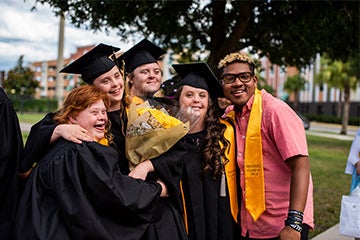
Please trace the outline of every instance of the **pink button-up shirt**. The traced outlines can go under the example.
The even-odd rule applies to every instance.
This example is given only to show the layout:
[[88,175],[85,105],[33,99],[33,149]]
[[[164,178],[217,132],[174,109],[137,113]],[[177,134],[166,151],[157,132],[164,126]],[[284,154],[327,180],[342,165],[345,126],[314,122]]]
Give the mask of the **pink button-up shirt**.
[[[305,131],[301,121],[294,111],[284,102],[275,98],[262,89],[262,107],[263,109],[261,127],[263,154],[266,210],[255,223],[245,207],[245,200],[241,201],[241,220],[242,234],[244,237],[248,231],[251,238],[270,238],[277,237],[283,227],[289,209],[290,191],[291,171],[286,164],[285,160],[291,157],[298,155],[308,156],[308,151]],[[237,161],[240,171],[240,182],[242,190],[245,190],[244,181],[244,156],[246,131],[254,96],[253,96],[243,108],[241,113],[237,111],[235,116],[236,122]],[[310,179],[308,199],[304,213],[304,222],[313,228],[312,180]],[[245,195],[242,191],[242,198],[245,199]]]

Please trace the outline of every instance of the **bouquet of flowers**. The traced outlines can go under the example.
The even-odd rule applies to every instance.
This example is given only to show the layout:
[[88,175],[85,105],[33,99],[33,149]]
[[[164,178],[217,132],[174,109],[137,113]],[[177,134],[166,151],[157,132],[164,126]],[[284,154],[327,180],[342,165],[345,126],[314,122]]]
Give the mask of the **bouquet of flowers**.
[[130,169],[132,169],[139,163],[145,160],[153,158],[158,156],[170,149],[175,143],[188,133],[189,129],[189,123],[184,123],[178,119],[170,115],[164,108],[158,109],[152,107],[147,100],[141,104],[131,103],[129,107],[128,116],[128,121],[126,133],[126,140],[125,144],[127,157],[130,163]]

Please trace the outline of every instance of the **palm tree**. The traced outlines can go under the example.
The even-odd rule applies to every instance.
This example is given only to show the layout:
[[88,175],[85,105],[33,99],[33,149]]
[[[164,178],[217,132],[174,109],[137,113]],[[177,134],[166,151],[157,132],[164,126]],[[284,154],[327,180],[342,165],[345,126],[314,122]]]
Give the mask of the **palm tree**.
[[294,110],[296,111],[298,110],[299,94],[301,90],[305,90],[305,86],[306,80],[299,74],[297,74],[293,76],[288,76],[284,84],[284,90],[289,94],[294,93]]
[[[356,71],[357,71],[356,64],[357,64],[355,59],[350,59],[346,62],[338,61],[339,60],[331,61],[325,61],[322,63],[328,63],[324,67],[322,71],[317,75],[317,79],[321,79],[325,82],[331,87],[337,88],[340,90],[344,100],[342,110],[342,125],[340,133],[346,135],[349,119],[350,99],[350,95],[351,89],[356,89],[357,80]],[[341,97],[340,101],[343,99]]]

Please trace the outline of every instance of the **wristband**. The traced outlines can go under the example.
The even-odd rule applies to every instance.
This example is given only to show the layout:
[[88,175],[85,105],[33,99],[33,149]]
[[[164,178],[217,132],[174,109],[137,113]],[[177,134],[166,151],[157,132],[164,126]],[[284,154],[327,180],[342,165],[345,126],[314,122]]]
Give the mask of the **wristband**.
[[299,232],[303,231],[302,230],[303,212],[295,210],[289,210],[288,212],[288,216],[286,220],[285,221],[285,225],[290,227],[295,230]]
[[303,212],[295,210],[289,210],[288,213],[288,215],[298,215],[302,217],[303,217]]
[[301,233],[302,229],[302,224],[300,225],[295,223],[291,223],[286,220],[285,223],[285,225],[290,227],[295,230]]

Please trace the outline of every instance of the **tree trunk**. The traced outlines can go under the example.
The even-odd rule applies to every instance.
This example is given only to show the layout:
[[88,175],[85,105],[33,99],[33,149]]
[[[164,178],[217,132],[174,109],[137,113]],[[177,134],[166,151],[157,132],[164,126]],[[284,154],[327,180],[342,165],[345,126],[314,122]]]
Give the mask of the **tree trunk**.
[[344,90],[344,105],[342,121],[342,125],[340,134],[346,135],[347,133],[347,128],[349,120],[350,101],[350,88],[349,84],[346,84]]
[[298,111],[299,99],[298,101],[299,97],[299,92],[300,91],[296,90],[294,92],[294,110],[297,111]]
[[344,104],[342,96],[342,92],[340,89],[339,100],[338,102],[337,100],[336,107],[336,117],[337,117],[341,118],[342,114],[342,111]]

